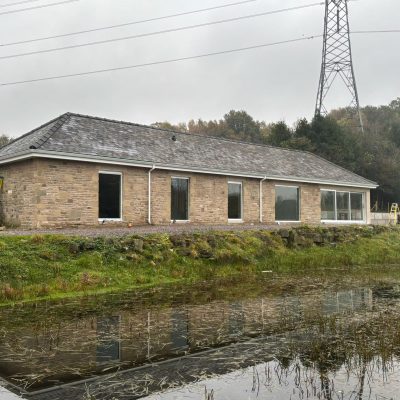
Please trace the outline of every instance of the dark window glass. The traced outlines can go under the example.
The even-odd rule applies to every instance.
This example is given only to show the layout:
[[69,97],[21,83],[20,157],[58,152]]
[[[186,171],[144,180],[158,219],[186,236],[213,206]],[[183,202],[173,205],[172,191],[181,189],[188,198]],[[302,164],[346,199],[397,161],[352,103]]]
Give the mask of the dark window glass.
[[361,193],[351,193],[351,220],[356,221],[363,221],[364,218],[363,213],[363,194]]
[[336,194],[337,210],[337,219],[340,220],[350,220],[350,209],[349,205],[350,197],[350,193],[348,192],[337,192]]
[[228,219],[242,219],[242,185],[239,183],[228,183]]
[[275,188],[276,196],[275,213],[275,217],[276,221],[299,221],[299,189],[295,187],[288,187],[278,186]]
[[180,178],[172,178],[171,183],[171,220],[181,220],[185,221],[189,219],[188,217],[189,181],[188,179]]
[[334,220],[336,219],[335,212],[335,192],[333,191],[321,191],[321,219],[324,220]]
[[121,219],[121,175],[105,174],[99,174],[99,218],[110,219]]

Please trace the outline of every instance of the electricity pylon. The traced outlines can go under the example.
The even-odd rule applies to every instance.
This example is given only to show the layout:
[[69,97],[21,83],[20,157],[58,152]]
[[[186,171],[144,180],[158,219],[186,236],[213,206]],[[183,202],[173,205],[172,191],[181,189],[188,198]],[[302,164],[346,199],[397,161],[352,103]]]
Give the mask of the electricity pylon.
[[339,77],[343,80],[351,96],[351,100],[349,107],[352,113],[358,115],[361,130],[363,131],[363,123],[360,111],[359,99],[354,72],[351,47],[347,0],[325,0],[325,13],[323,43],[322,65],[316,105],[315,115],[327,115],[328,113],[324,103],[325,99],[335,80]]

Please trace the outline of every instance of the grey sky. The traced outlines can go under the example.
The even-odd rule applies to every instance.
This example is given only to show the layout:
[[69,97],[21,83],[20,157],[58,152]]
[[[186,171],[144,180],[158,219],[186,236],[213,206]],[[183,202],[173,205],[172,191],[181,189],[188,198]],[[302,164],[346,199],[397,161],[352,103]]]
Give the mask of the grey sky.
[[[58,115],[68,111],[142,123],[168,120],[174,122],[186,121],[192,118],[218,119],[230,109],[244,109],[256,118],[271,122],[283,119],[291,123],[301,117],[312,117],[320,69],[322,40],[315,40],[244,52],[139,69],[0,88],[0,132],[16,137]],[[5,82],[129,65],[278,41],[321,33],[323,25],[323,5],[313,8],[169,34],[21,58],[0,60],[0,83]],[[229,3],[234,0],[81,0],[71,4],[0,16],[0,43],[116,24]],[[352,41],[356,74],[361,104],[384,105],[400,95],[399,71],[400,67],[399,34],[355,35]],[[313,3],[313,0],[259,0],[254,3],[193,15],[100,32],[30,44],[0,48],[0,56],[83,42],[136,34],[299,5]],[[360,0],[350,3],[351,30],[399,28],[400,0]],[[337,84],[330,96],[330,106],[346,105],[349,99],[341,86]],[[44,0],[30,5],[49,3],[56,0]],[[0,0],[0,6],[13,1]],[[0,12],[18,7],[0,8]]]

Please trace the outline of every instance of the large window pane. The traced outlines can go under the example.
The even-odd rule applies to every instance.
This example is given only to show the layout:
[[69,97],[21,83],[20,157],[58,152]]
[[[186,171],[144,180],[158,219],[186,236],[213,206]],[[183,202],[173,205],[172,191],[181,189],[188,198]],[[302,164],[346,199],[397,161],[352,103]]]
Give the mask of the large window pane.
[[121,175],[99,173],[99,219],[121,219]]
[[363,211],[363,194],[361,193],[351,193],[351,220],[356,221],[362,221],[364,220]]
[[228,219],[242,219],[242,187],[241,183],[228,183]]
[[334,220],[336,219],[335,210],[335,192],[333,191],[321,191],[321,219],[324,220]]
[[188,215],[189,183],[189,179],[181,178],[172,178],[171,183],[171,220],[180,220],[185,221],[189,220]]
[[337,219],[340,220],[350,220],[350,209],[349,205],[350,197],[350,193],[348,192],[338,192],[336,193],[337,203]]
[[277,186],[275,191],[276,193],[275,216],[276,221],[299,221],[299,189],[295,187],[291,187]]

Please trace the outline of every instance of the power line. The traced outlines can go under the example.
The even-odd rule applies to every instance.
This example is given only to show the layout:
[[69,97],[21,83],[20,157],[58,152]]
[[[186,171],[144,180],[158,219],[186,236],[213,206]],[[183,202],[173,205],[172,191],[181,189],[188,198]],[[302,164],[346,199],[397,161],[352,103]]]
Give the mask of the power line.
[[392,29],[388,30],[365,30],[351,31],[351,34],[369,34],[386,33],[400,33],[400,29]]
[[64,0],[58,2],[47,4],[29,7],[15,10],[11,10],[2,12],[0,12],[0,15],[3,15],[17,13],[28,11],[45,8],[55,6],[62,5],[74,2],[81,1],[79,0]]
[[[246,0],[227,4],[184,12],[141,20],[134,21],[102,27],[78,31],[68,33],[49,36],[41,37],[38,38],[0,44],[2,47],[29,43],[47,40],[78,35],[112,29],[134,25],[157,21],[182,16],[205,12],[219,9],[241,5],[245,4],[252,3],[259,1],[260,0]],[[33,1],[38,1],[36,0],[30,0]]]
[[12,82],[0,83],[0,87],[10,86],[38,82],[74,77],[91,75],[124,70],[140,68],[165,64],[168,64],[183,61],[198,59],[214,56],[234,53],[269,47],[293,43],[310,40],[322,37],[322,35],[312,36],[304,37],[282,41],[269,43],[238,48],[209,53],[205,53],[198,55],[176,58],[126,66],[111,68],[88,71],[84,72],[59,75],[45,77]]
[[[39,78],[25,80],[0,83],[0,87],[12,86],[31,83],[76,77],[92,75],[110,72],[141,68],[184,61],[209,57],[257,49],[293,43],[303,41],[313,40],[314,39],[323,37],[323,35],[313,35],[289,40],[263,44],[214,52],[197,55],[178,58],[164,60],[145,63],[119,67],[95,70],[69,74],[51,76]],[[383,31],[354,31],[353,33],[359,34],[366,33],[386,33],[391,32],[398,33],[400,30],[385,30]]]
[[199,28],[209,26],[232,22],[274,14],[308,8],[323,5],[323,2],[319,2],[306,5],[270,11],[243,16],[209,22],[198,24],[185,26],[177,28],[173,28],[136,35],[133,35],[116,38],[71,45],[60,47],[47,49],[2,56],[0,56],[0,60],[4,59],[8,59],[28,56],[32,55],[48,53],[84,47],[116,42],[141,38],[175,32]]
[[1,8],[13,6],[18,5],[29,3],[37,2],[43,0],[21,0],[23,1],[12,2],[14,3],[1,4],[0,7]]

